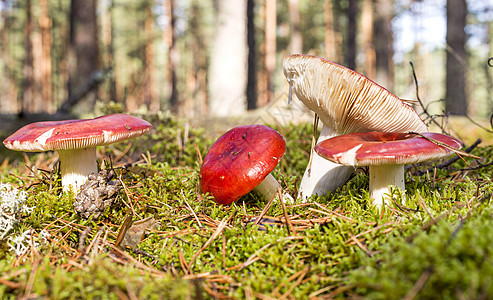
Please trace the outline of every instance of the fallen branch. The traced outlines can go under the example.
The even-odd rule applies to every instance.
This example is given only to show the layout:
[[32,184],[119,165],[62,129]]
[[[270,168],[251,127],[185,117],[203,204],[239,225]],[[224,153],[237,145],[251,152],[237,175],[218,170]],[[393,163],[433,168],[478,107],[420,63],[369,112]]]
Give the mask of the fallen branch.
[[433,123],[439,127],[442,131],[446,133],[445,129],[439,124],[435,120],[430,114],[427,110],[420,98],[419,93],[419,89],[417,77],[415,71],[414,65],[411,61],[410,63],[412,71],[413,78],[415,83],[416,97],[419,103],[422,108],[424,113],[426,114],[428,118],[430,118]]
[[[459,159],[459,156],[455,156],[455,157],[443,162],[436,166],[429,168],[428,169],[423,171],[419,170],[412,174],[415,175],[420,176],[436,169],[442,169],[448,167]],[[463,151],[468,153],[470,152],[474,149],[482,142],[481,139],[478,139],[470,146]]]
[[412,132],[409,133],[418,135],[431,142],[437,145],[452,151],[462,159],[461,155],[462,156],[469,157],[477,159],[480,159],[481,157],[476,156],[472,154],[462,151],[456,148],[452,147],[447,144],[432,138],[424,135],[420,133]]

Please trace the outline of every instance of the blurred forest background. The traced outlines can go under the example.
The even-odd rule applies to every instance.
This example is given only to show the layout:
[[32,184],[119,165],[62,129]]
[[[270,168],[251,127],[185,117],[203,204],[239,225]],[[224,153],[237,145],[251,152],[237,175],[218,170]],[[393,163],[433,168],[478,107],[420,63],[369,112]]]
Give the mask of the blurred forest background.
[[283,57],[293,53],[303,53],[321,56],[356,70],[405,99],[416,99],[412,62],[419,84],[419,95],[432,113],[464,115],[479,119],[489,119],[493,108],[493,60],[488,60],[493,54],[493,2],[489,0],[201,0],[0,0],[0,114],[18,116],[38,114],[71,114],[82,116],[94,114],[102,107],[112,106],[129,113],[154,113],[158,111],[168,111],[182,118],[192,119],[240,115],[249,110],[262,110],[277,103],[286,104],[288,88],[281,70]]

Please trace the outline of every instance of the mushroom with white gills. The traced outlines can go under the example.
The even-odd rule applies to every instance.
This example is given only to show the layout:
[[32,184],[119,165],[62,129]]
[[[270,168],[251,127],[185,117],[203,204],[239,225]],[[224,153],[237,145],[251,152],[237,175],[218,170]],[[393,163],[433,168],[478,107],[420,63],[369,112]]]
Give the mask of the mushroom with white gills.
[[[322,128],[317,143],[331,137],[354,132],[378,131],[391,132],[411,132],[422,133],[428,131],[427,127],[413,108],[407,103],[366,77],[352,70],[325,59],[309,55],[296,54],[283,58],[283,72],[291,88],[301,102],[320,117]],[[353,167],[338,165],[322,158],[315,152],[312,157],[311,171],[308,166],[300,183],[298,196],[305,201],[312,195],[322,195],[329,191],[333,191],[345,182],[354,171]]]
[[[437,133],[426,132],[421,134],[390,132],[358,132],[330,138],[316,145],[315,151],[324,158],[335,163],[351,166],[369,166],[370,186],[370,198],[375,206],[379,208],[388,203],[389,187],[393,186],[405,191],[404,164],[413,164],[438,159],[455,153],[451,148],[459,150],[463,144],[458,140],[450,136]],[[450,148],[446,147],[440,144],[447,144]]]
[[281,191],[284,202],[293,202],[292,197],[282,189],[278,181],[270,174],[282,158],[286,150],[286,144],[283,138],[276,130],[264,125],[244,125],[233,128],[225,133],[212,145],[204,159],[200,172],[200,184],[202,192],[211,194],[218,204],[229,205],[254,189],[267,201]]
[[152,126],[149,122],[133,116],[124,114],[110,114],[91,119],[84,119],[38,122],[29,124],[21,128],[3,141],[4,145],[8,148],[15,151],[40,152],[58,150],[63,191],[71,190],[76,193],[81,185],[85,183],[89,174],[98,174],[96,158],[96,147],[111,144],[118,141],[134,138],[148,132]]

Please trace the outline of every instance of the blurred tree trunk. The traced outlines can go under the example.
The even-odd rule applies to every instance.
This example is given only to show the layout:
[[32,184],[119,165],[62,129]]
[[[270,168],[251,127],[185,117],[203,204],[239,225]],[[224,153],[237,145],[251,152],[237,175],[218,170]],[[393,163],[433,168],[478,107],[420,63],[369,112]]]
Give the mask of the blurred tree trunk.
[[34,83],[33,60],[33,47],[31,38],[33,26],[32,13],[32,0],[26,0],[25,5],[26,21],[24,31],[24,35],[25,55],[23,65],[22,100],[22,104],[21,115],[27,113],[32,113],[34,104]]
[[113,0],[108,0],[106,10],[103,15],[101,19],[101,26],[102,44],[104,51],[104,55],[102,55],[103,64],[105,69],[113,71],[109,74],[112,74],[104,84],[105,95],[102,95],[102,100],[106,103],[112,101],[119,102],[120,99],[117,98],[116,92],[116,88],[114,68],[114,50],[113,45],[114,41],[113,18],[113,12],[114,4]]
[[334,13],[333,9],[332,0],[325,0],[324,3],[324,39],[325,57],[330,60],[336,62],[340,62],[340,49],[342,48],[340,44],[340,37],[338,38],[335,28],[334,19]]
[[166,73],[167,73],[166,80],[168,84],[167,91],[169,99],[169,107],[172,113],[177,113],[179,109],[178,104],[178,94],[177,85],[176,70],[178,62],[178,53],[176,47],[176,31],[175,26],[176,20],[174,11],[175,5],[175,0],[164,0],[163,3],[163,9],[167,18],[167,27],[163,31],[163,37],[168,53],[167,61],[168,61]]
[[66,111],[70,110],[77,103],[77,114],[94,112],[95,101],[97,96],[97,89],[99,77],[98,71],[99,65],[98,32],[96,9],[97,0],[71,0],[70,17],[70,38],[69,61],[69,80],[68,84],[69,100],[62,105],[61,110]]
[[[489,57],[488,62],[484,65],[483,70],[485,75],[487,87],[488,99],[490,99],[490,104],[492,104],[493,98],[493,76],[491,72],[491,70],[493,67],[493,21],[490,21],[487,26],[488,26],[487,31],[487,42],[489,47],[488,56]],[[492,119],[493,117],[493,106],[489,109],[491,110],[490,115]],[[493,123],[492,126],[493,128]]]
[[346,12],[348,21],[347,29],[347,33],[345,62],[347,67],[353,70],[357,69],[356,68],[356,59],[357,47],[356,45],[357,29],[358,5],[357,0],[349,0],[348,7]]
[[374,46],[372,42],[373,32],[373,19],[374,15],[373,10],[373,0],[363,0],[361,15],[361,24],[360,29],[362,45],[365,61],[364,60],[363,73],[371,79],[375,79],[375,51]]
[[211,59],[209,87],[210,114],[214,116],[229,116],[243,114],[246,110],[247,57],[246,18],[246,12],[247,4],[246,0],[230,1],[232,0],[217,0],[215,36],[211,54]]
[[376,70],[374,79],[377,83],[390,90],[393,90],[393,83],[394,77],[392,57],[393,59],[393,37],[391,27],[391,21],[393,17],[393,0],[375,0],[375,8],[373,42],[375,49],[375,62]]
[[145,30],[146,39],[145,50],[145,55],[144,72],[145,76],[144,83],[144,99],[143,103],[147,108],[149,112],[154,113],[160,110],[159,100],[156,94],[156,90],[154,74],[155,61],[154,54],[154,15],[152,11],[152,3],[148,2],[146,7]]
[[51,30],[52,26],[52,21],[50,17],[48,0],[39,0],[40,11],[41,13],[39,20],[39,24],[41,32],[41,58],[39,71],[41,84],[41,93],[43,101],[44,112],[54,113],[55,105],[52,91],[52,79],[51,81],[52,71],[51,51],[52,45],[52,34]]
[[257,109],[257,68],[257,54],[255,32],[256,34],[255,25],[255,0],[247,0],[247,32],[248,54],[248,75],[246,97],[247,95],[247,110]]
[[277,21],[277,4],[275,0],[265,0],[264,13],[265,26],[264,41],[260,48],[260,55],[261,69],[258,76],[258,94],[257,107],[264,107],[272,100],[273,94],[272,80],[274,71],[276,66],[276,53],[277,43],[276,39]]
[[291,24],[291,36],[290,43],[289,47],[291,54],[299,54],[303,53],[303,40],[302,35],[300,29],[300,17],[299,4],[299,0],[288,0],[289,13]]
[[465,77],[467,60],[467,53],[465,47],[467,37],[464,29],[466,25],[467,9],[466,0],[447,0],[447,29],[446,40],[447,44],[446,59],[446,112],[450,114],[459,115],[467,115],[467,110],[466,81]]
[[187,91],[184,111],[180,108],[180,114],[190,119],[194,119],[206,114],[207,112],[207,58],[205,49],[207,48],[203,22],[202,23],[203,12],[200,6],[201,0],[193,0],[190,7],[191,12],[189,17],[190,39],[188,48],[190,57],[187,61],[192,62],[186,67],[190,69],[187,73]]
[[13,67],[14,60],[10,57],[9,48],[9,30],[10,26],[9,15],[10,10],[6,9],[0,10],[0,16],[2,20],[1,24],[3,24],[2,28],[0,28],[0,59],[3,63],[2,65],[3,69],[0,71],[3,76],[2,80],[0,80],[0,91],[3,91],[0,95],[0,113],[18,113],[18,98],[17,94],[18,88],[14,81]]

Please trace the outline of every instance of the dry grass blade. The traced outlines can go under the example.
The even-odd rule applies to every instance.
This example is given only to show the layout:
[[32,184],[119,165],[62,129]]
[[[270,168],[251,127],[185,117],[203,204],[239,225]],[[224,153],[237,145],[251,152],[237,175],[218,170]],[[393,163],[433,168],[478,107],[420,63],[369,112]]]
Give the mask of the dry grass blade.
[[358,247],[363,250],[368,257],[372,257],[373,255],[373,253],[364,245],[352,234],[348,232],[348,233],[350,236],[351,240],[355,242]]
[[133,266],[142,270],[150,272],[152,275],[157,276],[167,277],[169,273],[166,273],[146,265],[137,260],[124,251],[118,248],[111,243],[107,241],[103,241],[104,246],[109,247],[111,251],[109,257],[115,261],[122,264],[126,264],[131,263]]
[[312,140],[310,152],[310,156],[308,166],[308,173],[309,175],[311,171],[311,167],[314,154],[314,149],[316,145],[316,139],[317,141],[316,135],[317,137],[317,131],[319,122],[319,118],[317,114],[315,114],[314,119],[314,124]]
[[313,299],[319,295],[324,293],[335,288],[339,286],[339,284],[334,284],[325,287],[310,294],[308,296],[309,299]]
[[141,156],[146,164],[149,166],[152,166],[152,162],[151,158],[152,159],[151,155],[149,151],[147,151],[146,154],[142,153]]
[[[361,236],[372,232],[388,226],[395,224],[395,222],[389,222],[384,224],[383,224],[370,229],[360,233],[356,235],[354,235],[355,238],[359,238]],[[352,238],[349,239],[344,242],[347,244],[351,241],[353,241]]]
[[427,231],[428,230],[439,221],[443,219],[451,214],[453,209],[452,210],[446,211],[435,218],[431,219],[420,228],[421,230],[416,232],[413,234],[412,234],[406,238],[406,242],[410,243],[411,242],[423,231]]
[[38,260],[34,261],[27,283],[25,288],[24,295],[21,299],[31,299],[30,295],[33,287],[35,278],[41,261],[39,258]]
[[315,202],[312,203],[316,205],[323,210],[312,209],[314,208],[308,208],[308,210],[314,212],[319,213],[330,216],[336,216],[343,219],[348,221],[352,223],[356,223],[355,222],[354,220],[339,213],[338,212],[327,209],[328,208],[319,203]]
[[418,194],[419,197],[418,202],[419,204],[423,209],[430,217],[432,220],[436,222],[436,221],[433,215],[432,215],[424,201],[424,200],[420,194]]
[[80,253],[85,254],[85,241],[92,228],[91,227],[87,227],[81,234],[79,238],[79,242],[78,249]]
[[23,287],[23,285],[19,283],[7,280],[8,279],[0,278],[0,284],[12,289],[18,289]]
[[101,228],[96,234],[87,249],[87,252],[91,252],[90,258],[93,259],[100,253],[100,248],[99,246],[100,242],[100,238],[103,233],[103,231]]
[[429,278],[433,273],[433,269],[434,268],[430,267],[423,272],[414,285],[411,289],[403,299],[404,300],[411,300],[415,298],[419,292],[424,286]]
[[232,217],[233,215],[230,216],[226,219],[222,220],[217,228],[213,234],[207,241],[194,255],[191,260],[189,264],[190,268],[192,266],[195,260],[200,254],[203,251],[218,237],[227,225],[227,224]]
[[202,166],[203,162],[202,154],[201,154],[199,146],[196,142],[195,145],[194,145],[197,156],[197,161],[198,159],[199,166]]
[[293,279],[297,277],[298,277],[295,283],[292,285],[290,287],[283,295],[282,293],[281,299],[286,299],[296,287],[300,285],[302,281],[308,273],[310,269],[308,266],[302,270],[296,273],[294,277],[294,275],[289,278],[290,279],[289,281],[295,280]]
[[259,253],[264,250],[273,245],[270,243],[268,243],[258,250],[253,254],[244,262],[236,266],[228,268],[227,271],[235,270],[236,269],[242,269],[246,267],[256,261],[260,259],[258,256]]
[[258,225],[259,223],[270,208],[276,195],[275,193],[267,203],[261,213],[258,217],[256,221],[255,220],[254,225]]
[[197,222],[200,228],[202,225],[199,219],[194,211],[187,201],[185,196],[183,192],[183,189],[181,189],[181,195],[185,203],[187,208],[193,215]]
[[178,249],[179,261],[183,271],[186,273],[184,274],[192,274],[192,272],[190,266],[186,261],[183,254],[180,249]]
[[279,197],[283,211],[284,216],[287,227],[288,235],[291,235],[293,232],[292,224],[291,223],[288,215],[286,209],[283,197],[283,194],[281,189],[279,189],[278,192]]
[[127,212],[125,219],[121,226],[116,239],[115,242],[115,246],[119,248],[120,248],[120,245],[126,233],[131,226],[132,225],[132,221],[133,215],[132,211],[128,209]]
[[124,150],[123,151],[119,151],[117,148],[112,145],[111,147],[112,151],[116,154],[116,156],[113,160],[114,165],[115,164],[117,163],[126,155],[133,145],[133,143],[128,143],[128,144]]
[[118,179],[124,189],[126,195],[128,200],[129,198],[129,203],[126,203],[121,196],[122,201],[127,207],[128,208],[132,210],[133,215],[137,216],[140,220],[141,219],[143,218],[138,214],[137,213],[134,208],[132,204],[131,206],[131,202],[130,200],[133,199],[133,196],[131,196],[131,192],[130,191],[124,182],[121,177],[121,175],[119,175]]

